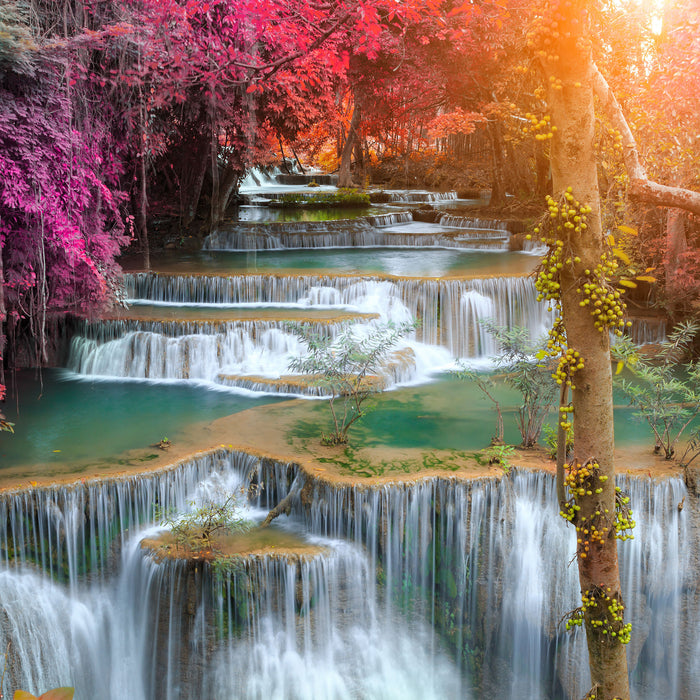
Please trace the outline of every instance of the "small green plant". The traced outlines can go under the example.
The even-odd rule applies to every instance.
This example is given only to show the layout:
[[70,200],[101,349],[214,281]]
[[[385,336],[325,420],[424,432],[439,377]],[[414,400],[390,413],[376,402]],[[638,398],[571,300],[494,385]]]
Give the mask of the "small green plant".
[[[545,446],[551,459],[556,459],[558,448],[558,431],[549,425],[545,425],[543,428]],[[573,452],[574,441],[573,432],[573,424],[568,420],[565,425],[566,453],[567,460]]]
[[[642,355],[637,347],[627,338],[621,340],[613,347],[613,354],[617,362],[617,383],[631,405],[637,409],[635,415],[648,423],[655,437],[655,452],[662,452],[666,459],[673,459],[679,441],[700,413],[700,363],[696,361],[682,362],[689,356],[693,339],[700,328],[697,323],[690,321],[679,324],[662,344],[657,355],[651,358]],[[691,434],[682,458],[686,464],[695,459],[700,449],[698,427]],[[622,376],[621,372],[626,366],[633,379]]]
[[[516,413],[516,421],[522,440],[522,446],[528,448],[533,446],[537,443],[546,417],[557,396],[557,386],[552,377],[552,370],[544,360],[544,341],[533,341],[527,329],[519,326],[507,327],[499,326],[487,318],[481,322],[487,330],[501,345],[502,351],[496,361],[496,365],[503,383],[518,391],[522,398],[522,403]],[[462,367],[456,374],[460,377],[468,380],[475,381],[480,390],[495,404],[498,423],[498,434],[493,443],[503,442],[503,424],[500,406],[493,394],[495,383],[493,377],[486,377]]]
[[240,501],[243,496],[242,492],[233,492],[222,502],[216,502],[210,498],[198,503],[194,501],[189,502],[191,510],[184,514],[176,515],[172,512],[155,514],[160,524],[170,529],[175,538],[176,545],[190,551],[212,550],[214,537],[219,533],[244,532],[252,527],[252,523],[240,515]]
[[376,381],[376,375],[380,374],[388,355],[402,337],[415,328],[415,323],[388,324],[371,329],[368,333],[359,332],[351,324],[346,326],[334,340],[327,336],[314,333],[305,325],[291,324],[288,328],[309,347],[307,354],[293,359],[288,366],[291,371],[316,376],[317,385],[326,389],[330,395],[329,406],[333,422],[333,433],[323,436],[322,443],[329,445],[347,444],[349,428],[366,414],[366,401],[382,388]]
[[513,467],[509,460],[514,455],[514,447],[510,445],[494,445],[482,451],[482,453],[490,465],[496,464],[501,466],[505,474],[508,474]]

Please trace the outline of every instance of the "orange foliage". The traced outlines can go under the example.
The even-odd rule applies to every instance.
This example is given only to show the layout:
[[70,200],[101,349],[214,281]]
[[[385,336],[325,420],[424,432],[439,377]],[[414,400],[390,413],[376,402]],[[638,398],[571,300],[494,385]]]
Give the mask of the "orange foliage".
[[429,134],[435,138],[440,138],[455,134],[470,134],[474,132],[476,123],[485,122],[485,117],[480,113],[466,111],[458,106],[453,112],[441,114],[435,117],[428,125]]

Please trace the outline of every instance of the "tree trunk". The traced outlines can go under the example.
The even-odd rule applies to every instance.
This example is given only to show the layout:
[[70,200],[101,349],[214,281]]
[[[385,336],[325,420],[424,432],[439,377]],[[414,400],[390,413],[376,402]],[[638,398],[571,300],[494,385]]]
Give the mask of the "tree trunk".
[[3,246],[0,246],[0,402],[4,401],[6,388],[5,381],[5,377],[4,362],[5,358],[4,353],[6,345],[5,325],[6,317],[6,309],[4,293],[4,279],[3,256]]
[[140,244],[144,269],[150,270],[150,249],[147,230],[147,192],[146,169],[146,118],[142,92],[139,87],[139,131],[138,136],[139,140],[138,151],[138,193],[136,199],[137,204],[136,219],[137,233]]
[[236,190],[240,176],[240,173],[228,167],[224,172],[219,184],[217,198],[212,200],[212,217],[211,226],[212,228],[219,224],[223,219],[226,213],[231,197]]
[[341,158],[339,168],[338,187],[345,188],[352,186],[351,162],[355,144],[358,139],[358,131],[361,119],[361,111],[359,106],[356,102],[353,112],[348,132],[341,154]]
[[214,105],[210,105],[209,113],[211,133],[210,157],[211,171],[211,178],[212,182],[210,202],[210,231],[218,223],[222,216],[220,196],[220,177],[218,157],[218,135],[216,129],[215,109]]
[[511,141],[504,143],[506,157],[509,167],[506,179],[507,185],[507,189],[521,197],[531,197],[533,193],[533,184],[528,162],[523,151],[514,149]]
[[[551,161],[554,199],[559,201],[571,186],[574,200],[589,207],[587,229],[578,231],[566,227],[556,236],[564,241],[565,254],[572,262],[563,266],[560,272],[561,303],[567,348],[579,352],[585,366],[576,371],[573,380],[574,458],[570,466],[572,475],[586,465],[597,464],[596,489],[587,490],[575,499],[580,510],[573,512],[572,522],[577,528],[577,557],[582,595],[594,603],[584,606],[583,615],[588,645],[590,669],[596,700],[629,699],[629,686],[625,646],[612,631],[619,630],[621,623],[613,617],[610,608],[622,603],[614,521],[616,495],[615,488],[612,383],[608,327],[597,328],[592,305],[581,305],[582,297],[577,291],[585,282],[595,280],[595,268],[600,263],[604,248],[594,144],[595,115],[591,80],[592,62],[583,0],[555,6],[548,17],[571,29],[573,36],[557,41],[550,53],[559,57],[556,61],[543,61],[546,78],[553,74],[561,83],[561,90],[550,81],[548,101],[552,124],[558,128],[552,141]],[[594,523],[601,529],[608,527],[605,537],[595,538],[591,535]]]
[[673,315],[682,302],[683,295],[679,287],[676,274],[678,270],[681,255],[688,247],[686,235],[686,218],[683,212],[677,209],[670,209],[667,214],[666,231],[666,249],[664,259],[664,267],[667,305]]
[[506,203],[505,172],[503,146],[503,142],[500,123],[496,120],[487,122],[487,128],[491,145],[492,155],[492,184],[491,195],[489,203],[489,207],[504,207]]
[[545,152],[544,147],[541,142],[535,142],[534,152],[535,156],[536,184],[536,195],[542,198],[551,193],[550,162]]
[[356,181],[364,187],[365,169],[363,146],[361,139],[357,138],[354,145],[354,149],[356,172]]
[[195,157],[183,161],[184,166],[180,176],[181,198],[181,211],[182,229],[188,229],[195,220],[199,207],[199,203],[207,170],[210,166],[210,151],[211,143],[210,139],[205,139],[192,147]]

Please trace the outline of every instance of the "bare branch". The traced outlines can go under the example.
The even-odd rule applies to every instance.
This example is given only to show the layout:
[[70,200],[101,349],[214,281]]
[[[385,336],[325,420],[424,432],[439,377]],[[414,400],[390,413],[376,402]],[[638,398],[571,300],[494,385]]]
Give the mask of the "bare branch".
[[645,169],[640,160],[637,144],[621,107],[611,88],[597,67],[593,64],[592,79],[593,90],[613,125],[621,133],[625,164],[629,179],[628,193],[631,199],[648,204],[679,209],[700,215],[700,194],[691,190],[663,185],[649,179]]

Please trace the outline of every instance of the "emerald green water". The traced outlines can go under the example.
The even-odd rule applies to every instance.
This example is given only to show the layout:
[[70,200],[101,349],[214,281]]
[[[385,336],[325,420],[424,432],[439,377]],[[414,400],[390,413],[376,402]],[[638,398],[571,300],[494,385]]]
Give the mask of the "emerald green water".
[[[354,430],[358,444],[404,448],[477,450],[488,446],[491,437],[496,435],[496,413],[492,403],[482,395],[474,383],[463,381],[450,375],[443,375],[430,384],[399,389],[379,396],[367,418]],[[615,391],[615,434],[617,447],[628,447],[648,444],[651,452],[654,444],[653,434],[647,424],[634,417],[633,411]],[[519,401],[519,394],[510,388],[499,386],[494,393],[502,407],[506,444],[518,445],[521,439],[516,424],[515,415]],[[553,427],[556,423],[556,412],[551,410],[549,422]]]
[[[443,374],[430,384],[401,388],[378,395],[369,400],[367,415],[353,426],[351,442],[358,446],[450,450],[479,450],[489,445],[491,438],[496,435],[496,413],[493,405],[472,382],[463,381],[449,374]],[[615,421],[616,446],[623,448],[648,445],[650,453],[654,445],[653,434],[646,424],[633,416],[633,410],[625,405],[623,399],[616,394]],[[504,423],[506,444],[518,445],[521,440],[515,418],[520,396],[517,392],[507,387],[497,385],[493,393],[501,406]],[[330,420],[326,403],[316,403],[310,410],[311,419],[303,421],[302,431],[307,436],[318,433],[320,429],[330,431]],[[556,424],[556,412],[552,408],[547,421],[553,428]],[[539,441],[544,445],[544,432]]]
[[319,274],[382,274],[412,277],[486,276],[491,275],[504,276],[530,273],[539,261],[539,257],[519,252],[463,251],[459,250],[388,248],[359,249],[305,249],[237,252],[221,251],[204,251],[190,254],[174,251],[151,257],[152,269],[156,271],[182,274],[275,273],[285,270]]
[[[19,406],[9,401],[4,408],[9,420],[16,423],[15,434],[0,433],[0,465],[4,468],[35,464],[78,463],[86,467],[113,458],[127,450],[149,447],[164,437],[176,441],[183,430],[194,423],[203,425],[220,417],[265,404],[276,403],[286,399],[271,396],[255,398],[184,384],[79,381],[60,370],[45,370],[41,384],[31,371],[18,372]],[[378,395],[366,417],[352,429],[352,442],[358,445],[429,449],[478,450],[487,446],[496,432],[496,413],[474,384],[441,374],[433,383],[404,388]],[[648,444],[650,452],[654,443],[650,429],[632,415],[619,396],[615,414],[616,445],[621,448]],[[496,395],[502,406],[507,444],[517,444],[521,441],[514,421],[519,394],[505,387],[499,387]],[[307,430],[322,429],[328,418],[327,402],[308,402]],[[553,426],[557,417],[552,410],[549,421]]]
[[194,423],[205,423],[252,407],[284,400],[276,397],[249,397],[181,384],[71,380],[63,370],[44,370],[41,383],[32,371],[19,372],[9,386],[10,392],[19,398],[10,398],[3,408],[8,420],[15,423],[15,434],[0,432],[0,467],[4,468],[41,463],[94,462],[111,458],[127,450],[149,447],[166,436],[174,442],[184,429]]

